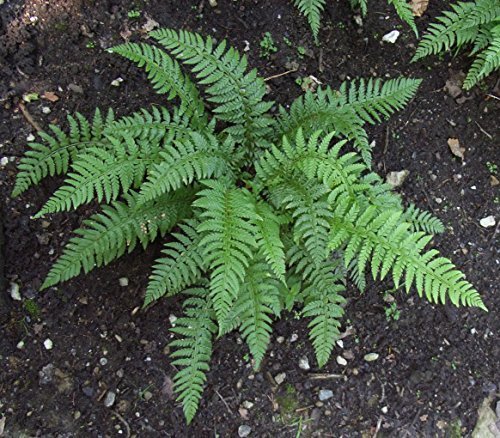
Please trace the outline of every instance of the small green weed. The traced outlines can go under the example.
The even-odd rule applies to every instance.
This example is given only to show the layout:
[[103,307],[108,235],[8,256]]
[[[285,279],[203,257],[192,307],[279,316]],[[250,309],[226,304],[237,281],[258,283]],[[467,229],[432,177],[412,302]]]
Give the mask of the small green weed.
[[278,47],[276,46],[271,34],[268,32],[266,32],[263,37],[259,44],[261,49],[260,52],[260,57],[265,59],[269,59],[270,55],[278,51]]
[[140,18],[141,14],[141,11],[139,10],[129,10],[127,14],[128,18],[132,19],[136,19]]
[[498,171],[498,166],[496,163],[488,162],[490,161],[486,162],[486,166],[490,174],[493,175],[497,173]]

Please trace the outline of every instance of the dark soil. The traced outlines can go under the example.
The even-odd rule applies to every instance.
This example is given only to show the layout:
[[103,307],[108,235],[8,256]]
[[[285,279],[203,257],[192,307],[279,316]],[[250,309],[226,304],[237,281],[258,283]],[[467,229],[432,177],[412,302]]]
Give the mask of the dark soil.
[[[443,88],[447,80],[470,65],[466,55],[409,64],[417,40],[382,1],[371,1],[369,14],[360,29],[345,1],[334,2],[325,15],[320,47],[314,46],[306,23],[288,1],[219,0],[215,9],[205,1],[158,0],[129,2],[121,0],[75,0],[33,1],[8,0],[0,8],[0,157],[14,158],[0,172],[6,280],[19,284],[23,301],[14,301],[1,289],[0,388],[0,418],[5,417],[5,436],[158,436],[193,437],[236,436],[239,425],[251,426],[251,436],[445,436],[470,435],[477,419],[477,408],[488,394],[494,398],[500,385],[500,348],[498,228],[482,228],[478,220],[492,214],[500,221],[499,189],[490,185],[491,162],[500,166],[498,101],[487,94],[499,95],[495,77],[454,100]],[[171,397],[171,378],[174,372],[168,356],[169,316],[180,314],[176,300],[164,300],[148,310],[139,312],[151,263],[159,251],[159,245],[136,251],[109,266],[40,294],[37,289],[73,228],[77,227],[92,208],[80,208],[77,213],[55,215],[46,221],[30,219],[60,182],[49,179],[17,199],[10,199],[18,160],[25,148],[26,139],[34,130],[18,107],[24,93],[55,92],[61,99],[53,103],[42,99],[25,105],[37,124],[64,123],[65,115],[77,111],[89,116],[95,107],[114,108],[119,116],[164,100],[153,92],[141,70],[102,50],[123,41],[122,34],[134,40],[145,37],[141,30],[149,15],[162,26],[187,29],[227,39],[242,51],[248,41],[250,62],[265,77],[288,71],[292,60],[299,63],[299,71],[269,81],[271,98],[285,105],[302,92],[295,79],[311,75],[335,87],[346,78],[411,76],[425,79],[416,97],[407,108],[370,132],[376,142],[374,163],[380,174],[407,169],[411,172],[401,191],[405,199],[433,212],[447,225],[447,233],[434,239],[436,246],[453,259],[482,294],[490,312],[433,306],[413,294],[394,293],[400,320],[386,317],[383,293],[389,285],[371,285],[363,296],[353,289],[344,324],[352,332],[334,352],[352,358],[344,368],[333,359],[323,370],[316,369],[304,322],[290,319],[278,321],[268,355],[260,373],[254,373],[246,359],[247,349],[234,334],[217,342],[200,411],[190,427],[185,426],[181,408]],[[268,61],[259,57],[259,41],[268,30],[280,49]],[[433,1],[425,16],[417,22],[420,30],[448,4],[444,1]],[[464,163],[450,153],[446,140],[456,137],[466,149]],[[380,43],[383,34],[398,27],[403,33],[395,45]],[[334,397],[322,403],[317,402],[319,389],[331,389]],[[104,396],[110,389],[117,394],[112,408],[104,407]],[[379,360],[368,363],[362,357],[371,351],[380,354]],[[305,355],[313,368],[307,372],[297,366]],[[342,376],[314,381],[315,372]],[[286,372],[285,381],[277,387],[271,377]],[[139,19],[128,18],[129,10],[141,11]],[[119,287],[120,277],[128,277],[129,287]],[[43,341],[50,337],[54,349],[44,349]],[[125,79],[118,88],[109,84],[119,77]],[[296,47],[305,46],[306,55],[300,59]],[[241,409],[245,400],[252,402],[254,407]],[[50,114],[42,113],[43,106],[50,107]]]

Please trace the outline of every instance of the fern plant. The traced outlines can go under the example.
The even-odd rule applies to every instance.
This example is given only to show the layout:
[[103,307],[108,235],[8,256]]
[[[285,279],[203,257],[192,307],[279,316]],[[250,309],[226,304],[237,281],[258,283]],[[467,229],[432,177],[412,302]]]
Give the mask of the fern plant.
[[[311,28],[316,44],[318,41],[318,36],[321,25],[321,16],[324,10],[327,0],[293,0],[293,3],[299,11],[307,20]],[[412,10],[410,4],[405,0],[387,0],[388,4],[393,6],[398,16],[409,25],[416,35],[419,35],[416,27]],[[359,9],[364,17],[365,16],[368,8],[368,0],[349,0],[350,3],[353,9]]]
[[[431,302],[485,307],[478,293],[449,260],[426,248],[433,234],[444,229],[439,220],[413,206],[405,208],[401,200],[370,168],[370,151],[365,125],[379,122],[404,106],[415,95],[419,79],[361,80],[342,84],[337,91],[326,86],[297,98],[289,108],[270,113],[273,102],[265,101],[265,83],[255,70],[248,70],[246,57],[226,45],[190,32],[161,29],[149,34],[159,45],[127,43],[109,50],[143,67],[156,90],[177,103],[172,110],[156,106],[116,120],[111,110],[104,117],[98,109],[90,121],[80,114],[68,118],[68,132],[50,125],[50,133],[40,133],[41,142],[32,144],[20,163],[13,195],[19,195],[48,176],[66,174],[63,184],[44,205],[36,217],[74,209],[97,200],[103,210],[82,222],[43,282],[43,290],[110,262],[141,245],[145,249],[153,240],[165,238],[162,254],[155,262],[145,294],[145,307],[164,296],[184,295],[184,313],[172,330],[177,336],[172,345],[172,362],[179,370],[173,382],[188,422],[192,421],[201,399],[214,339],[237,329],[248,345],[256,369],[260,367],[271,338],[273,321],[294,307],[309,321],[309,335],[320,367],[327,363],[338,337],[350,278],[362,290],[367,274],[378,280],[389,276],[396,286],[415,290]],[[192,70],[194,81],[180,69],[179,61]]]
[[473,2],[460,2],[451,5],[452,10],[444,12],[442,16],[437,18],[437,22],[430,25],[427,32],[423,37],[412,60],[415,61],[427,56],[454,49],[458,50],[467,45],[473,45],[470,55],[475,57],[464,81],[463,88],[468,90],[494,71],[500,69],[500,0],[477,0]]

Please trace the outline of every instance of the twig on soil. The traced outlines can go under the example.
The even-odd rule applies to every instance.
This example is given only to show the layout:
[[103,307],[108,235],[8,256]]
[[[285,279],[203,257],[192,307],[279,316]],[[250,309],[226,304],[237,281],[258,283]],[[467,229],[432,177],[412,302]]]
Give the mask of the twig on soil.
[[323,62],[323,50],[321,47],[319,54],[318,71],[322,73],[323,73],[324,69]]
[[500,97],[496,96],[492,94],[487,94],[488,97],[490,97],[494,99],[500,100]]
[[310,409],[315,407],[315,405],[311,405],[304,407],[295,409],[295,413],[299,413]]
[[492,243],[491,247],[492,246],[494,245],[494,241],[495,237],[497,234],[499,230],[500,226],[500,221],[499,222],[496,226],[492,236],[490,239],[490,242]]
[[264,81],[267,81],[281,77],[286,75],[297,71],[299,69],[292,69],[287,71],[286,71],[282,73],[270,76],[264,79]]
[[382,417],[379,417],[373,438],[376,438],[381,427],[382,421]]
[[317,380],[336,379],[347,379],[346,375],[340,374],[336,374],[318,373],[312,373],[309,375],[309,379],[313,380]]
[[483,129],[480,124],[477,121],[475,122],[478,127],[479,127],[480,131],[486,135],[490,140],[493,140],[493,136]]
[[230,415],[232,415],[234,414],[232,410],[230,408],[227,402],[226,401],[218,391],[218,390],[215,389],[216,394],[217,394],[224,404]]
[[385,155],[387,153],[389,141],[389,138],[390,128],[388,124],[386,127],[385,143],[384,146],[383,155]]
[[23,115],[28,122],[37,132],[42,131],[42,129],[41,128],[33,118],[23,103],[19,103],[19,108],[21,111]]
[[121,416],[115,409],[113,412],[115,415],[122,423],[125,427],[126,431],[126,437],[129,438],[131,435],[131,430],[129,425],[122,415]]

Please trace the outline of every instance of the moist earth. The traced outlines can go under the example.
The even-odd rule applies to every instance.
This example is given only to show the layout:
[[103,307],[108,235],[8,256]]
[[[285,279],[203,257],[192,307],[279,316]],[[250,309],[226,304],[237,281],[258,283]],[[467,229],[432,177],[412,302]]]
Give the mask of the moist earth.
[[[207,1],[160,1],[82,0],[26,1],[6,0],[0,7],[0,158],[9,158],[0,168],[0,225],[2,254],[0,258],[0,431],[6,436],[81,437],[96,436],[153,436],[192,437],[234,436],[289,437],[302,436],[339,437],[470,436],[477,421],[478,409],[485,398],[494,410],[500,395],[500,349],[498,225],[485,229],[479,220],[491,215],[500,223],[499,173],[499,83],[495,74],[468,93],[457,92],[456,81],[471,64],[466,55],[434,57],[411,65],[417,39],[383,1],[372,1],[360,27],[346,0],[331,2],[324,14],[319,47],[314,44],[307,24],[288,1],[219,0],[215,8]],[[307,321],[298,321],[292,313],[276,322],[269,351],[259,373],[252,370],[246,347],[236,333],[217,341],[200,410],[190,426],[186,427],[181,408],[172,395],[172,377],[175,371],[168,356],[171,325],[181,308],[177,299],[164,299],[145,311],[140,309],[151,264],[160,251],[159,243],[130,254],[107,267],[40,293],[39,286],[73,230],[96,208],[92,206],[40,220],[30,219],[61,181],[49,178],[16,199],[11,198],[17,163],[36,124],[45,129],[51,123],[65,125],[65,114],[79,112],[90,117],[95,107],[113,108],[119,116],[166,100],[152,91],[142,71],[104,49],[127,40],[143,40],[152,19],[162,26],[201,32],[229,42],[249,56],[249,61],[268,81],[270,98],[285,106],[302,92],[297,80],[312,75],[322,82],[337,88],[343,80],[358,77],[418,77],[424,79],[416,97],[404,110],[368,131],[374,145],[374,168],[383,176],[392,171],[409,170],[409,176],[399,189],[404,199],[439,216],[447,229],[432,242],[459,267],[482,294],[489,311],[432,305],[415,295],[392,290],[389,283],[370,284],[362,295],[351,286],[343,329],[345,336],[326,366],[318,370],[307,334]],[[421,33],[448,3],[434,0],[417,24]],[[279,50],[266,59],[259,56],[261,39],[269,31]],[[20,110],[23,94],[54,92],[60,99],[25,102],[26,114]],[[448,138],[457,138],[465,151],[463,160],[449,152]],[[381,42],[382,36],[396,28],[402,33],[395,44]],[[18,285],[21,301],[11,299],[12,284]],[[368,363],[364,356],[375,352],[379,358]],[[344,367],[335,360],[338,355],[348,360]],[[117,87],[110,84],[119,78],[123,80]]]

